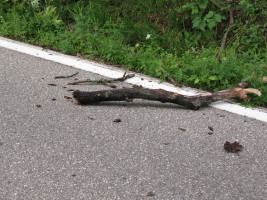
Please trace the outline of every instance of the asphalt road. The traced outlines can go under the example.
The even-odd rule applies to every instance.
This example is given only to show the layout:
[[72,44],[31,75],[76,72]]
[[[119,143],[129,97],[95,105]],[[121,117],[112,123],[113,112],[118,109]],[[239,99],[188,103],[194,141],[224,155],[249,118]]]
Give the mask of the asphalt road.
[[[95,85],[71,86],[65,84],[75,78],[81,79],[90,78],[104,78],[98,75],[6,49],[0,47],[0,126],[0,200],[26,200],[30,199],[65,200],[107,200],[119,199],[124,200],[141,200],[146,199],[169,200],[230,200],[234,199],[255,200],[262,200],[267,198],[267,123],[208,107],[197,111],[193,111],[174,105],[142,100],[136,100],[132,103],[120,102],[114,102],[85,106],[77,105],[74,100],[63,97],[73,95],[71,89],[89,90],[107,89],[107,86]],[[232,142],[237,141],[244,146],[240,153],[227,153],[223,147],[226,141]],[[75,77],[67,79],[54,79],[55,76],[72,74],[79,70],[79,74]],[[118,83],[119,88],[132,86],[128,84]],[[119,118],[121,122],[117,123],[112,121]],[[213,132],[207,127],[213,127]],[[47,85],[52,83],[56,86]]]

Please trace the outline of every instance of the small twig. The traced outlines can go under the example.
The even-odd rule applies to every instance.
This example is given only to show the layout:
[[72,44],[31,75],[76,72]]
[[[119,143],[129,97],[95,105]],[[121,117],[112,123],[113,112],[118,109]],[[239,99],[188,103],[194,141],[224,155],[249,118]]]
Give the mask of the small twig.
[[219,62],[221,58],[221,54],[222,52],[225,48],[228,35],[228,34],[230,31],[234,23],[234,19],[233,15],[234,11],[234,7],[233,9],[232,7],[228,9],[229,13],[229,24],[227,30],[224,35],[222,40],[220,52],[218,53],[216,57]]
[[127,76],[125,73],[122,77],[113,79],[103,79],[97,80],[87,79],[73,82],[69,82],[68,85],[75,85],[83,83],[91,83],[104,84],[111,83],[119,81],[125,81],[127,79],[131,78],[135,76],[134,74],[128,74]]
[[224,35],[223,38],[221,46],[221,50],[224,50],[226,45],[227,37],[230,30],[231,29],[234,22],[233,13],[234,10],[231,8],[229,10],[229,17],[230,17],[228,29]]
[[223,7],[224,6],[222,6],[217,2],[213,0],[211,0],[212,3],[220,9]]
[[66,76],[57,76],[53,77],[56,79],[65,78],[70,78],[78,74],[80,72],[76,72],[76,73]]

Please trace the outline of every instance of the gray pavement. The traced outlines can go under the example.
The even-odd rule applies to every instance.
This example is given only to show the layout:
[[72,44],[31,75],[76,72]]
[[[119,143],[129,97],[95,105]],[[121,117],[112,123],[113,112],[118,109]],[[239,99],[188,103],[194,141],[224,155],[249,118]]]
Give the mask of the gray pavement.
[[[267,123],[208,107],[197,111],[192,111],[175,105],[141,100],[136,100],[132,103],[120,102],[112,102],[86,106],[77,105],[74,100],[63,98],[73,94],[69,89],[91,90],[106,89],[107,87],[99,85],[70,86],[65,84],[77,78],[103,78],[98,75],[2,48],[0,48],[0,126],[0,200],[26,200],[30,199],[65,200],[104,200],[108,199],[135,200],[151,199],[164,200],[201,200],[207,199],[230,200],[234,199],[255,200],[267,199]],[[239,141],[244,147],[240,154],[224,152],[223,146],[226,141]],[[58,75],[68,75],[80,71],[76,77],[65,79],[53,79]],[[213,126],[214,132],[210,135],[208,126]],[[117,118],[121,118],[120,124],[112,121]],[[120,83],[119,87],[125,86],[132,87],[128,84]],[[48,86],[51,82],[57,86]]]

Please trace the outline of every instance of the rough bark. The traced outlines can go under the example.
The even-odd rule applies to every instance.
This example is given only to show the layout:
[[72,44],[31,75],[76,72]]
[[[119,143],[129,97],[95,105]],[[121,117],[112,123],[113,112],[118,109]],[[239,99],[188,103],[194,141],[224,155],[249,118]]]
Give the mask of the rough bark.
[[194,96],[189,96],[183,95],[176,93],[167,91],[160,89],[133,88],[129,88],[110,90],[104,90],[88,92],[85,92],[77,90],[73,92],[73,97],[81,104],[89,104],[101,102],[106,101],[130,101],[136,98],[140,99],[144,99],[158,101],[164,103],[168,102],[184,106],[190,109],[196,110],[211,103],[216,101],[234,98],[248,99],[247,94],[252,93],[260,96],[262,94],[258,90],[251,88],[246,88],[249,84],[246,82],[241,82],[236,86],[230,89],[220,91],[216,92],[203,94]]

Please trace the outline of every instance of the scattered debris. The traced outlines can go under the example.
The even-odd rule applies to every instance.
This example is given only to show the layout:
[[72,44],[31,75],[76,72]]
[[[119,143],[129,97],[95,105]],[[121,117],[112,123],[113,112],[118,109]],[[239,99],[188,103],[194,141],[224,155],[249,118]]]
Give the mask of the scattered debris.
[[179,128],[179,130],[184,131],[185,131],[187,130],[183,128]]
[[208,126],[209,130],[214,131],[213,127],[212,126]]
[[50,83],[47,85],[52,86],[57,86],[57,85],[53,83]]
[[72,97],[66,96],[63,97],[66,99],[72,99]]
[[115,119],[112,121],[118,123],[122,121],[121,119],[117,118],[118,119]]
[[72,77],[78,74],[80,72],[76,72],[76,73],[70,75],[64,76],[56,76],[54,77],[55,79],[68,78]]
[[140,85],[134,85],[131,87],[136,88],[142,88],[142,86]]
[[42,106],[40,104],[36,104],[36,108],[37,106],[38,108]]
[[235,141],[234,143],[229,143],[231,142],[226,141],[224,145],[225,152],[226,151],[232,153],[237,153],[237,152],[242,150],[243,146],[239,144],[239,143]]
[[147,193],[147,196],[150,197],[154,197],[155,195],[155,193],[151,191]]

